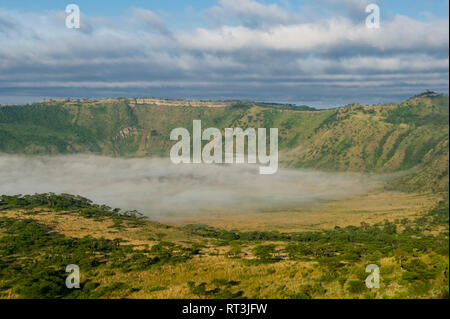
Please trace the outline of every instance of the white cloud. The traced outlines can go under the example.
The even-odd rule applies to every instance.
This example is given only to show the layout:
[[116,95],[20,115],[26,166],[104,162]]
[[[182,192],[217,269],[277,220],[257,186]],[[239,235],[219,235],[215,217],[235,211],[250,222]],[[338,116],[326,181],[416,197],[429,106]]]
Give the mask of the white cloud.
[[320,5],[332,12],[336,15],[341,14],[355,21],[364,21],[367,14],[365,10],[367,6],[372,3],[378,3],[378,0],[311,0],[316,5]]
[[171,36],[172,32],[171,32],[162,18],[157,15],[157,14],[150,10],[138,8],[133,8],[129,20],[132,23],[139,25],[150,26],[148,27],[153,28],[158,31],[162,34],[167,36]]
[[328,5],[332,5],[345,7],[353,10],[355,9],[362,10],[360,9],[365,9],[367,5],[374,2],[373,0],[315,0],[316,2],[323,3]]
[[396,16],[394,20],[385,23],[380,30],[369,29],[363,24],[356,24],[345,18],[338,18],[310,23],[273,26],[267,29],[255,29],[242,26],[225,26],[215,29],[200,28],[193,33],[182,33],[177,35],[179,42],[189,48],[201,50],[230,51],[247,48],[260,48],[272,50],[287,50],[299,52],[324,53],[339,49],[365,48],[379,51],[400,50],[428,50],[448,48],[449,40],[448,21],[439,21],[424,23],[402,16]]
[[100,204],[106,203],[111,206],[129,210],[137,209],[142,213],[153,218],[160,218],[167,214],[176,212],[180,215],[187,215],[205,212],[209,213],[212,207],[228,212],[237,210],[241,213],[255,211],[275,205],[279,207],[304,206],[320,201],[338,199],[367,192],[377,186],[377,178],[353,173],[329,173],[307,170],[279,170],[278,174],[261,176],[256,165],[236,165],[222,166],[201,164],[185,165],[173,165],[169,159],[117,159],[97,156],[79,155],[72,156],[34,157],[13,156],[0,154],[0,193],[11,195],[22,193],[28,194],[49,192],[79,194],[90,198]]
[[298,16],[293,13],[281,8],[276,4],[263,4],[253,0],[218,0],[220,6],[213,6],[208,12],[216,17],[227,18],[233,18],[237,19],[241,22],[255,26],[270,23],[282,24],[295,22],[299,21]]

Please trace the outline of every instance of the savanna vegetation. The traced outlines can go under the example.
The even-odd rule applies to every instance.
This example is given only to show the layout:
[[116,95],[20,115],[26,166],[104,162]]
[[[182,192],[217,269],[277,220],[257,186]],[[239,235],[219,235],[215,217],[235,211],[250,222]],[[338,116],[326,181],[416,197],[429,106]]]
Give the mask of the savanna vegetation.
[[[438,203],[435,207],[412,218],[346,227],[320,231],[288,233],[274,232],[237,232],[214,228],[206,225],[187,225],[176,230],[185,235],[168,241],[167,231],[175,227],[162,225],[153,233],[146,233],[149,239],[136,245],[122,237],[133,230],[144,229],[150,222],[135,212],[125,212],[102,205],[97,205],[82,197],[63,194],[0,196],[0,292],[2,297],[39,298],[120,298],[125,297],[148,298],[390,298],[448,298],[449,218],[448,198]],[[114,234],[103,233],[86,236],[69,236],[58,228],[58,217],[66,215],[90,220],[98,226],[106,224],[121,228]],[[65,285],[65,267],[70,264],[78,264],[82,275],[81,289],[68,289]],[[365,284],[367,264],[377,264],[381,269],[380,289],[368,289]]]
[[[401,203],[387,211],[377,208],[376,216],[362,204],[350,210],[341,224],[331,218],[325,225],[322,219],[316,219],[317,225],[304,225],[300,228],[286,228],[248,230],[198,224],[169,225],[148,220],[136,211],[128,211],[97,204],[86,198],[68,194],[0,195],[0,298],[280,298],[299,299],[322,298],[449,298],[449,250],[448,149],[449,97],[427,92],[398,104],[370,106],[355,104],[328,110],[317,110],[301,106],[233,101],[216,105],[212,102],[191,107],[187,101],[147,104],[136,99],[86,100],[52,100],[30,105],[0,107],[0,152],[16,154],[57,154],[88,153],[126,157],[167,156],[173,143],[169,138],[171,129],[178,127],[191,128],[193,119],[202,119],[202,128],[251,127],[278,127],[281,166],[292,168],[312,168],[328,171],[361,172],[394,176],[383,187],[391,192],[380,199],[402,191],[415,198],[415,211],[402,213],[411,207]],[[80,266],[81,289],[68,289],[65,284],[66,266],[72,264]],[[380,268],[380,288],[367,288],[365,281],[368,275],[365,267],[374,263]],[[360,214],[365,222],[352,223],[354,214]],[[295,217],[285,212],[286,224]],[[359,203],[370,203],[373,199],[368,197]],[[341,206],[337,214],[345,215]]]

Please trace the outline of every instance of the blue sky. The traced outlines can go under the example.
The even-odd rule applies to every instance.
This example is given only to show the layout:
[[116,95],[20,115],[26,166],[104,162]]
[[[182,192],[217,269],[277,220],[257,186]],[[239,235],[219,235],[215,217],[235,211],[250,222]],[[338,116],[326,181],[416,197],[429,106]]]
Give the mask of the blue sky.
[[[32,12],[44,12],[47,10],[64,10],[65,6],[70,3],[74,3],[80,6],[87,15],[96,16],[120,17],[131,7],[136,7],[163,12],[170,14],[176,17],[182,17],[192,9],[196,11],[200,11],[208,9],[217,2],[213,0],[197,0],[193,1],[179,0],[116,0],[112,1],[108,0],[79,0],[75,1],[61,0],[17,0],[13,1],[9,0],[0,0],[0,8]],[[382,1],[372,1],[381,5],[386,10],[419,19],[423,19],[422,13],[429,12],[438,17],[444,18],[448,18],[449,0],[400,0]],[[260,1],[261,3],[268,4],[275,3],[281,6],[288,6],[296,10],[300,10],[302,6],[311,5],[313,1],[295,0],[289,0],[287,1]],[[195,21],[190,22],[195,23]]]
[[[399,101],[429,88],[448,95],[449,44],[448,39],[448,0],[394,0],[286,0],[274,1],[240,0],[153,1],[135,0],[96,1],[80,0],[67,1],[55,0],[0,0],[0,104],[29,102],[49,97],[85,97],[152,96],[175,98],[239,99],[307,104],[319,107],[328,107],[357,102],[372,104]],[[64,28],[65,6],[70,3],[78,4],[82,13],[81,28],[77,30]],[[381,29],[369,29],[365,27],[366,5],[372,2],[378,4],[381,11]]]

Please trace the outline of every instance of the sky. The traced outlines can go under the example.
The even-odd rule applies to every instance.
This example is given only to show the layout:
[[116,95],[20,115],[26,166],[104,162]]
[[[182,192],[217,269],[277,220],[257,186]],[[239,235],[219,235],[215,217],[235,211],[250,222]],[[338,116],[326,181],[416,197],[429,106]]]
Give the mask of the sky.
[[[377,0],[290,0],[268,1],[244,0],[167,0],[163,1],[43,0],[0,0],[0,104],[15,104],[35,102],[47,98],[77,98],[148,97],[226,100],[233,99],[301,104],[322,108],[334,107],[351,103],[374,104],[397,102],[429,89],[448,95],[449,89],[449,0]],[[81,12],[80,29],[66,28],[66,6],[72,3],[78,5]],[[380,9],[380,28],[368,28],[366,6],[371,3],[377,4]]]

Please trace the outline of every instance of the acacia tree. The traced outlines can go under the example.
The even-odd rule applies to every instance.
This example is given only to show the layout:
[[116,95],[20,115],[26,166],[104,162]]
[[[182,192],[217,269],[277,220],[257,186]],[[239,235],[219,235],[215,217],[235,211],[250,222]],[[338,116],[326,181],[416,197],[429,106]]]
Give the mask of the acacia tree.
[[275,253],[276,245],[274,244],[271,244],[267,245],[260,245],[256,246],[253,250],[253,254],[261,260],[269,260],[273,259],[273,254]]

